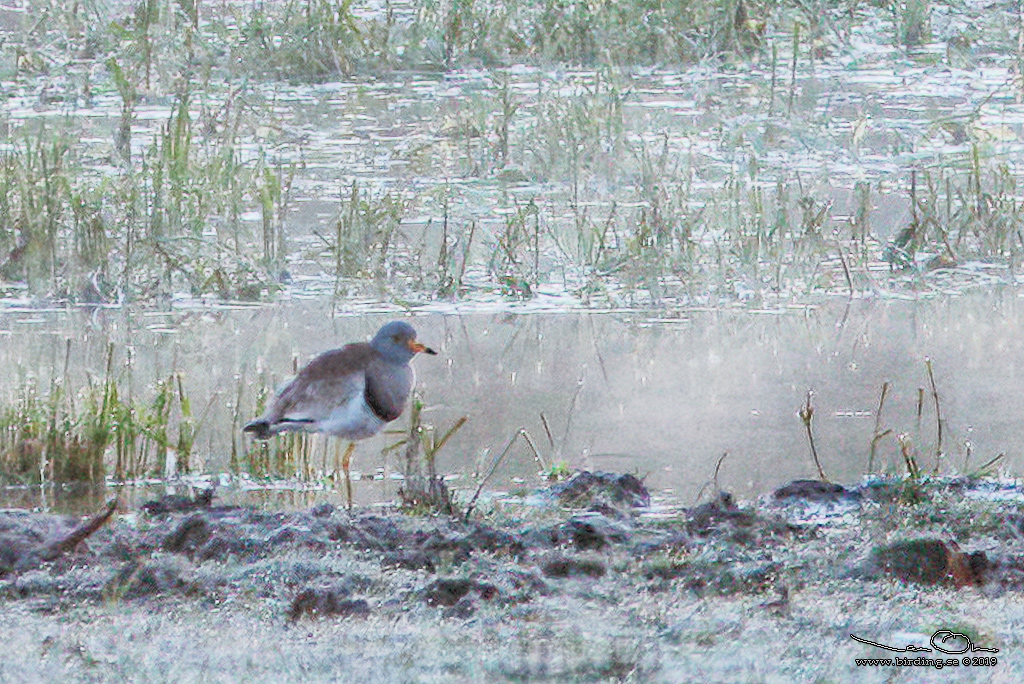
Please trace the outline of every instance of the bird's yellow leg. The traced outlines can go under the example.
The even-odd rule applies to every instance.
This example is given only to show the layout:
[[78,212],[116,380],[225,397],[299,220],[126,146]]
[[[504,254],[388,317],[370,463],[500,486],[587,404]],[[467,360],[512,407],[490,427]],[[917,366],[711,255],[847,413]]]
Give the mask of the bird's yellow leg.
[[353,506],[352,486],[350,476],[350,468],[351,456],[355,448],[355,443],[354,441],[349,444],[342,459],[342,466],[344,474],[348,505],[348,509],[351,510]]

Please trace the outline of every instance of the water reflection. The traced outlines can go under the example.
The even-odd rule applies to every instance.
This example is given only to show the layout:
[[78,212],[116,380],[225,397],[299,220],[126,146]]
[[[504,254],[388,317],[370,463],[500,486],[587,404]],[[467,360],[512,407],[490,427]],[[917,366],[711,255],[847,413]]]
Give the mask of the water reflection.
[[[415,359],[420,388],[426,401],[425,420],[443,430],[464,414],[470,420],[442,452],[438,463],[443,472],[467,476],[481,468],[521,426],[530,433],[548,465],[563,460],[573,467],[638,472],[656,492],[689,504],[712,475],[716,459],[728,452],[718,482],[742,496],[758,495],[791,478],[814,476],[803,427],[795,414],[809,389],[814,390],[814,431],[825,470],[834,481],[854,481],[864,476],[882,382],[892,382],[880,423],[894,433],[878,443],[877,464],[896,473],[902,468],[895,433],[904,433],[920,451],[919,460],[926,469],[934,464],[936,417],[929,391],[918,418],[919,388],[928,388],[925,357],[933,359],[944,422],[943,469],[969,469],[1004,451],[1010,472],[1021,472],[1023,401],[1017,389],[1024,354],[1018,293],[1006,288],[948,299],[835,301],[776,313],[723,310],[654,317],[646,313],[424,314],[413,316],[421,340],[439,350],[440,356]],[[255,415],[257,389],[284,381],[297,361],[344,342],[367,339],[394,312],[332,315],[329,304],[292,301],[275,306],[136,313],[128,311],[10,312],[0,315],[0,360],[8,370],[0,381],[6,398],[31,376],[44,388],[63,369],[67,338],[73,339],[68,380],[76,387],[103,374],[107,344],[113,342],[119,367],[137,396],[149,396],[153,383],[180,369],[195,411],[202,418],[193,466],[206,474],[227,471],[232,445],[244,446],[231,421],[236,400],[243,420]],[[357,503],[394,498],[396,457],[380,454],[396,437],[383,435],[359,444],[353,468],[365,474],[356,487]],[[518,478],[536,484],[539,467],[526,445],[520,443],[497,473],[493,486],[514,489]],[[3,505],[27,504],[30,490],[8,490]],[[292,493],[296,506],[323,494]],[[313,448],[329,448],[322,439]]]

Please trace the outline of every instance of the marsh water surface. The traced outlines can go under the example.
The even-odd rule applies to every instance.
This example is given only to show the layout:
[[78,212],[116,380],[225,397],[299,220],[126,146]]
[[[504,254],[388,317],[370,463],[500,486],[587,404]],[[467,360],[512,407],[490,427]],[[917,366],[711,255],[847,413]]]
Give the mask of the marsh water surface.
[[[525,441],[515,444],[490,486],[515,491],[537,483],[537,472],[562,460],[572,468],[637,472],[654,492],[670,500],[690,504],[712,477],[718,457],[728,453],[719,472],[719,486],[753,497],[789,480],[816,474],[798,409],[812,390],[814,436],[826,474],[837,481],[854,482],[866,474],[882,383],[892,383],[878,425],[893,432],[877,442],[875,472],[903,472],[897,434],[907,436],[924,468],[934,467],[938,427],[925,359],[932,361],[944,430],[940,468],[945,472],[970,471],[1002,452],[1009,472],[1020,472],[1024,441],[1019,428],[1024,409],[1018,386],[1024,355],[1021,296],[1010,287],[948,299],[833,300],[816,305],[757,311],[744,309],[690,312],[670,320],[642,312],[421,312],[412,317],[421,338],[440,353],[415,360],[426,422],[443,430],[464,414],[470,419],[439,455],[438,466],[457,486],[472,487],[471,473],[481,472],[520,427],[528,431],[545,462],[539,464]],[[256,413],[256,393],[286,380],[294,365],[343,342],[365,339],[398,311],[332,315],[330,306],[313,302],[290,302],[273,307],[199,308],[132,314],[123,310],[7,312],[1,317],[7,392],[34,376],[44,388],[51,374],[62,372],[69,338],[72,377],[102,376],[109,344],[113,342],[120,371],[140,395],[176,369],[202,421],[192,466],[199,473],[227,473],[233,439],[242,450],[248,445],[232,423],[235,401],[244,420]],[[386,434],[359,444],[355,468],[365,479],[356,489],[357,502],[392,498],[399,484],[387,475],[400,469],[395,457],[381,451],[400,437]],[[318,438],[317,453],[335,448]]]
[[[107,360],[133,396],[148,397],[170,377],[189,398],[197,429],[190,467],[233,491],[232,459],[248,449],[238,427],[257,412],[261,397],[317,352],[370,336],[383,320],[406,314],[441,356],[416,360],[427,422],[441,432],[465,414],[469,420],[439,455],[439,468],[466,489],[521,428],[540,455],[518,440],[489,485],[506,492],[525,490],[554,465],[638,472],[656,494],[685,503],[698,497],[719,467],[718,485],[751,497],[795,477],[816,475],[798,410],[812,393],[814,439],[829,478],[852,482],[873,471],[902,472],[904,448],[927,469],[970,472],[1002,453],[1006,471],[1021,472],[1020,314],[1022,108],[1014,11],[966,2],[955,10],[936,5],[926,25],[933,42],[902,43],[886,9],[859,6],[815,26],[813,38],[780,19],[745,53],[671,67],[510,64],[486,69],[471,59],[433,71],[393,69],[311,84],[271,78],[232,82],[218,40],[236,51],[251,43],[227,5],[198,14],[193,27],[216,66],[190,81],[158,62],[126,71],[140,52],[110,37],[121,62],[93,63],[60,37],[67,63],[39,69],[21,51],[2,84],[0,150],[10,162],[12,215],[36,216],[34,187],[68,187],[46,205],[51,253],[40,267],[17,262],[30,221],[10,233],[0,304],[0,390],[12,403],[29,390],[43,397],[55,379],[77,389],[106,377]],[[381,453],[398,438],[385,434],[359,446],[360,502],[393,499],[395,456]],[[33,151],[52,143],[66,182],[34,177]],[[416,13],[396,2],[397,37],[414,42]],[[155,43],[190,65],[195,55],[176,54],[173,21],[154,33]],[[4,27],[20,26],[32,4],[18,1],[0,9]],[[113,2],[88,9],[105,21],[125,10]],[[312,446],[325,464],[335,446],[321,439]],[[383,17],[375,4],[356,11],[359,21]],[[86,224],[96,230],[99,249],[77,232]],[[31,504],[31,489],[8,494]],[[132,90],[111,73],[137,79]]]

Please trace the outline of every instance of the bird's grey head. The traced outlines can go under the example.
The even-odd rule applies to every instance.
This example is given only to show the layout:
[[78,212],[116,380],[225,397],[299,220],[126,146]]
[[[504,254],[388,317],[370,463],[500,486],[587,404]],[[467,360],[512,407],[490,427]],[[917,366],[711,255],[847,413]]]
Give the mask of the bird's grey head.
[[371,342],[371,346],[389,362],[403,364],[409,362],[416,353],[422,352],[434,355],[435,351],[417,342],[415,329],[405,321],[392,321],[381,327]]

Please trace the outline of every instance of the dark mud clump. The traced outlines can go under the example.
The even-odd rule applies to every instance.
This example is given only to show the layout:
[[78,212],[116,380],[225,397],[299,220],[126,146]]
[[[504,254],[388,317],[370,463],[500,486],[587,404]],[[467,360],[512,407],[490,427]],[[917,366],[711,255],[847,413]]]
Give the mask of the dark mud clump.
[[570,479],[551,488],[550,492],[556,499],[560,505],[570,508],[580,508],[602,512],[623,511],[650,506],[650,495],[647,489],[639,479],[633,475],[602,472],[581,471],[574,474]]
[[303,589],[292,601],[288,613],[288,621],[295,621],[304,616],[317,617],[366,617],[372,612],[366,600],[349,598],[350,591],[348,587],[340,587],[310,588]]
[[500,593],[499,589],[493,584],[466,578],[440,578],[432,582],[423,589],[421,594],[423,599],[428,605],[446,607],[444,617],[465,619],[471,617],[477,610],[477,598],[483,601],[492,601],[499,597]]
[[485,600],[494,599],[499,593],[497,587],[492,584],[464,578],[443,578],[435,580],[425,587],[423,591],[423,596],[427,603],[431,605],[452,606],[471,592]]
[[922,538],[900,541],[873,549],[867,564],[868,571],[877,569],[905,582],[928,584],[948,583],[956,588],[984,584],[984,575],[992,566],[984,552],[976,551],[969,554],[963,553],[956,544],[933,538]]
[[178,495],[167,495],[157,500],[151,501],[142,505],[142,510],[151,515],[186,512],[211,508],[215,490],[211,488],[198,493],[193,497]]
[[838,484],[814,480],[795,480],[773,491],[773,498],[778,501],[787,500],[818,504],[832,504],[842,502],[855,502],[861,498],[860,492],[848,489]]
[[716,499],[689,510],[686,529],[691,535],[702,538],[714,538],[747,546],[761,544],[773,539],[783,538],[805,531],[803,527],[793,524],[776,514],[762,511],[752,507],[740,507],[729,492],[720,492]]
[[566,556],[557,554],[543,562],[543,572],[545,576],[553,578],[585,577],[596,578],[603,577],[607,571],[605,563],[600,559],[577,556]]

